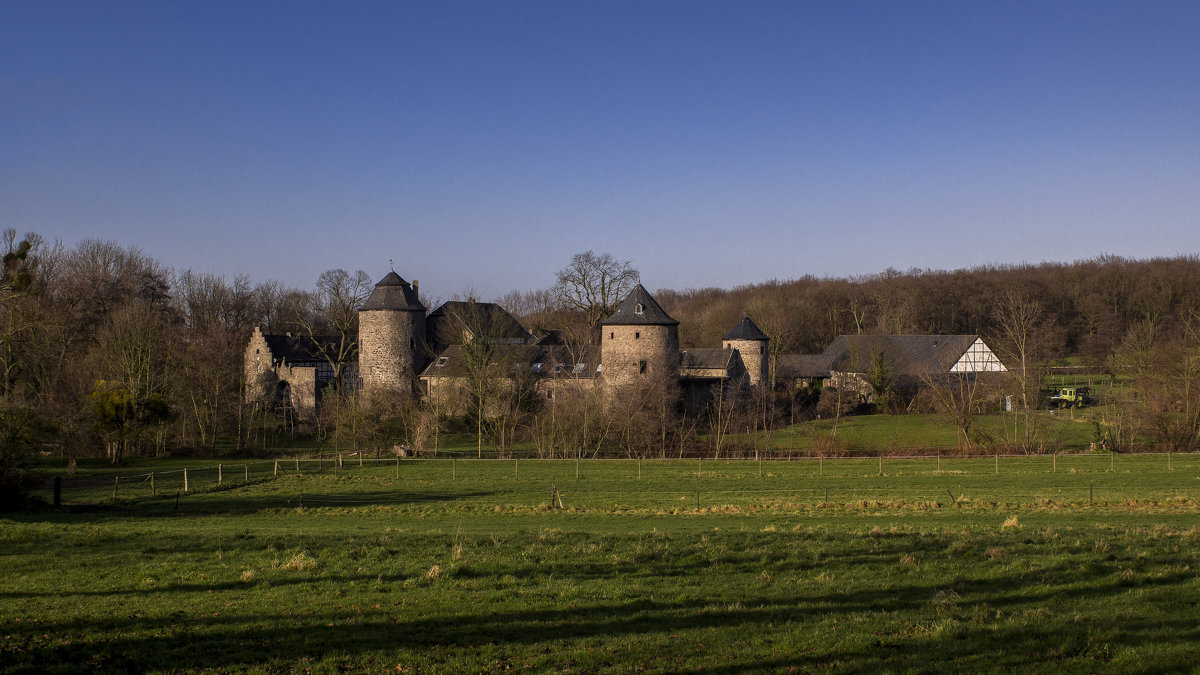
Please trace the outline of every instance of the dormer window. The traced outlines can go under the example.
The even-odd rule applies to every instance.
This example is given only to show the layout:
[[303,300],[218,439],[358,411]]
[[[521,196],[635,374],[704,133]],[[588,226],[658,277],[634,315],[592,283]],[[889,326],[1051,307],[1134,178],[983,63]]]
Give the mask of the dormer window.
[[634,314],[640,315],[644,314],[644,306],[640,303],[636,303],[634,309]]
[[543,365],[543,364],[539,362],[532,364],[531,368],[532,372],[536,373],[540,373]]
[[439,357],[435,367],[441,367],[445,366],[449,359],[449,357],[442,356],[444,357]]

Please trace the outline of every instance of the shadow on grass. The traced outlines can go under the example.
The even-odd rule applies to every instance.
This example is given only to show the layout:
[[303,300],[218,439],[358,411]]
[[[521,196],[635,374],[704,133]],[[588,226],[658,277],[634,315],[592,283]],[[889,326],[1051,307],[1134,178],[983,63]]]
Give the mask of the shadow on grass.
[[[96,621],[42,621],[30,626],[10,626],[2,653],[13,670],[45,670],[73,666],[127,669],[272,668],[332,655],[358,665],[421,662],[446,669],[455,665],[444,661],[480,653],[480,659],[492,659],[497,651],[541,659],[535,666],[584,670],[634,664],[631,659],[646,659],[652,669],[733,673],[833,667],[850,670],[962,668],[969,670],[1100,669],[1122,650],[1162,644],[1167,635],[1183,645],[1197,632],[1194,617],[1123,618],[1091,615],[1084,623],[1044,622],[1011,626],[979,618],[976,607],[989,616],[999,605],[1014,611],[1040,601],[1044,595],[1097,598],[1125,593],[1125,588],[1098,586],[1078,572],[1066,575],[1042,594],[1022,595],[1019,574],[990,580],[985,589],[964,589],[954,606],[931,607],[930,600],[941,586],[925,584],[897,585],[887,593],[745,595],[736,604],[718,605],[707,599],[664,601],[645,599],[542,608],[493,611],[483,608],[449,610],[426,615],[393,605],[361,612],[347,607],[304,613],[137,616]],[[1141,672],[1173,672],[1192,667],[1188,648],[1154,648],[1155,662],[1139,664]],[[712,629],[752,638],[738,650],[709,654],[694,639]],[[859,617],[895,617],[898,612],[907,619],[881,619],[887,630],[855,639],[852,628]],[[40,635],[74,635],[98,629],[109,634],[101,640],[46,643]],[[591,649],[573,643],[598,641],[611,647],[607,660],[579,662]],[[913,635],[906,628],[954,617],[951,627]],[[1161,591],[1188,582],[1182,574],[1152,582]]]
[[181,491],[163,491],[155,496],[145,496],[94,503],[75,503],[56,508],[46,506],[17,513],[3,514],[9,518],[30,521],[69,523],[77,515],[140,519],[144,518],[211,515],[241,515],[301,508],[360,508],[443,503],[492,497],[500,493],[491,490],[427,492],[383,490],[369,491],[354,489],[344,491],[328,490],[307,494],[297,491],[275,493],[239,494],[239,489],[256,481],[247,484],[185,493]]

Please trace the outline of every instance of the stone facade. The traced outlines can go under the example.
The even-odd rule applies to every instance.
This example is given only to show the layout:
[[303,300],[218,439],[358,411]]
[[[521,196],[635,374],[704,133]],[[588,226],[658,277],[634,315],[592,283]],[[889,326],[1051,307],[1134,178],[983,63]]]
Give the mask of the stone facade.
[[605,382],[615,387],[655,378],[677,378],[680,358],[679,352],[678,327],[673,325],[605,325],[603,329],[601,344],[601,373]]
[[738,351],[748,374],[751,386],[759,387],[769,383],[769,365],[768,342],[764,340],[723,340],[722,347],[726,349]]
[[423,315],[416,312],[387,310],[360,311],[359,318],[359,368],[362,379],[362,391],[367,395],[379,391],[397,391],[409,395],[413,393],[416,376],[425,365],[425,321]]
[[[298,419],[307,420],[315,416],[318,405],[320,365],[308,361],[297,364],[289,364],[285,355],[277,357],[274,352],[280,350],[277,344],[274,350],[266,337],[257,326],[253,332],[244,353],[245,396],[247,401],[255,401],[284,410],[290,410]],[[292,342],[291,335],[281,336]]]

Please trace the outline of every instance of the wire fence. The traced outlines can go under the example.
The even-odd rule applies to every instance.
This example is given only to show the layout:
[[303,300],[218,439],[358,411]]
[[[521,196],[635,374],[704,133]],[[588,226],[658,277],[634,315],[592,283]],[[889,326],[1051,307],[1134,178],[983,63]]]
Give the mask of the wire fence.
[[379,458],[341,455],[201,464],[135,473],[113,473],[57,479],[45,488],[56,504],[155,503],[193,504],[208,510],[241,511],[274,508],[292,508],[449,505],[495,509],[618,509],[689,510],[773,507],[886,506],[939,508],[1005,504],[1079,505],[1142,502],[1186,504],[1200,497],[1200,455],[1175,453],[1125,455],[1084,453],[1047,455],[1003,455],[964,457],[924,456],[779,459],[535,459]]

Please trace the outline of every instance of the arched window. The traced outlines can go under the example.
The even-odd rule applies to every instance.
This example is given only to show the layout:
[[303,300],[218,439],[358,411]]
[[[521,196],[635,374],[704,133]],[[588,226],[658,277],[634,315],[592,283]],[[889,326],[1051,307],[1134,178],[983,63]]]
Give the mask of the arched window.
[[644,314],[644,306],[640,303],[635,304],[634,313],[638,315]]

